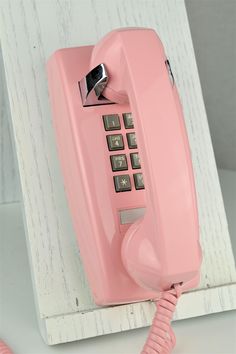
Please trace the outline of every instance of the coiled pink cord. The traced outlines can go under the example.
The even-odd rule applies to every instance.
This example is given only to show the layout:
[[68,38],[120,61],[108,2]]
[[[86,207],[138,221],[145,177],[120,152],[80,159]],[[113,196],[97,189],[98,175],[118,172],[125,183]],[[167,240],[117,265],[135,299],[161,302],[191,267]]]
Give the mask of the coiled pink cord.
[[181,294],[181,285],[177,284],[171,290],[163,292],[160,299],[154,301],[156,305],[156,311],[150,331],[149,335],[142,351],[141,354],[170,354],[175,345],[176,341],[174,333],[171,327],[171,322],[173,314],[175,310],[178,299]]
[[3,341],[0,340],[0,354],[13,354],[12,352]]

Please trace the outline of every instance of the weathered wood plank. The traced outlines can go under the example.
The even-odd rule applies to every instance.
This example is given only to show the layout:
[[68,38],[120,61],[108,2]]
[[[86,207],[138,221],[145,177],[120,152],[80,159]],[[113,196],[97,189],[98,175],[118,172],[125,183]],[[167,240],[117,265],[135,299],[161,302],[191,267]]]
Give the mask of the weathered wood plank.
[[12,144],[12,140],[10,114],[9,104],[7,91],[5,79],[4,67],[2,58],[1,47],[0,48],[0,203],[6,203],[20,200],[20,189],[18,177],[18,170],[16,166],[15,156],[14,149],[14,144]]
[[[134,26],[152,27],[157,30],[164,44],[171,63],[182,100],[191,148],[196,181],[202,244],[204,256],[200,289],[206,289],[236,282],[235,268],[221,193],[197,70],[185,8],[184,1],[169,1],[116,0],[108,1],[102,0],[60,1],[20,0],[18,1],[2,1],[0,8],[0,25],[2,46],[17,155],[22,187],[25,218],[33,278],[40,318],[47,318],[47,323],[51,324],[50,330],[52,334],[51,342],[57,342],[55,318],[63,318],[69,314],[93,310],[95,306],[92,299],[81,264],[65,196],[57,155],[49,105],[45,64],[50,54],[58,48],[95,43],[103,35],[115,27]],[[108,311],[113,315],[102,318],[96,310],[97,332],[87,323],[93,335],[112,332],[111,322],[119,309],[112,308]],[[129,317],[121,316],[120,328],[125,328]],[[140,325],[147,325],[143,316],[140,320]],[[186,295],[182,301],[186,301],[192,295]],[[67,332],[66,322],[63,322],[64,331]],[[81,333],[77,331],[77,339],[81,338]],[[141,316],[138,309],[134,316]],[[151,314],[146,317],[149,324]],[[63,335],[61,341],[65,341],[66,335]],[[130,310],[128,304],[124,309]],[[45,326],[48,333],[50,328]],[[55,324],[55,331],[51,330]]]
[[[96,309],[96,310],[83,313],[79,313],[69,314],[65,316],[56,316],[45,320],[45,324],[47,331],[47,335],[46,340],[48,344],[55,344],[77,340],[79,338],[83,339],[108,333],[112,333],[134,329],[150,325],[156,309],[155,305],[150,302],[143,302],[112,308]],[[236,291],[236,284],[232,284],[210,289],[205,289],[198,291],[185,294],[181,297],[178,305],[178,309],[174,316],[174,320],[183,319],[229,310],[236,309],[236,297],[234,296]]]

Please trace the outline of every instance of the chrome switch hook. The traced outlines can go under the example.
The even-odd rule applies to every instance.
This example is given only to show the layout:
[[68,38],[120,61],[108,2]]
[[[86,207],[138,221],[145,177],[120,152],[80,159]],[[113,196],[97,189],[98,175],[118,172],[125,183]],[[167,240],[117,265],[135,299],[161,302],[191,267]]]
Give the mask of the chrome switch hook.
[[84,107],[89,106],[109,104],[114,103],[106,99],[102,94],[102,93],[108,82],[109,78],[104,64],[100,64],[93,69],[84,77],[79,82],[79,86],[81,94],[82,99],[82,103]]

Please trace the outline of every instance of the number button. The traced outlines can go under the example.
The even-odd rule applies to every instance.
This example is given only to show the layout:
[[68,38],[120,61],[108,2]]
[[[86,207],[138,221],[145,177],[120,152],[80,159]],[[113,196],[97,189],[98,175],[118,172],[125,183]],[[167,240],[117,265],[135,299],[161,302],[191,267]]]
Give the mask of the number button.
[[124,113],[123,116],[124,124],[126,129],[132,129],[134,128],[132,114],[130,113]]
[[142,173],[137,173],[133,175],[134,177],[134,181],[136,190],[144,189],[144,184],[143,177]]
[[141,167],[139,155],[138,153],[132,153],[130,154],[131,164],[133,169],[140,169]]
[[131,183],[129,175],[118,175],[113,177],[114,179],[115,188],[116,192],[132,191],[131,190]]
[[118,130],[122,128],[121,127],[119,116],[118,114],[112,114],[108,115],[103,115],[103,117],[104,127],[106,131]]
[[122,154],[118,155],[114,155],[110,156],[112,168],[113,171],[118,171],[127,170],[128,168],[127,159],[125,154]]
[[134,132],[132,133],[128,133],[126,134],[127,136],[128,145],[130,149],[138,148],[137,147],[136,136]]
[[121,150],[125,149],[124,148],[124,143],[123,138],[121,134],[116,134],[118,135],[107,135],[107,139],[108,147],[110,151]]

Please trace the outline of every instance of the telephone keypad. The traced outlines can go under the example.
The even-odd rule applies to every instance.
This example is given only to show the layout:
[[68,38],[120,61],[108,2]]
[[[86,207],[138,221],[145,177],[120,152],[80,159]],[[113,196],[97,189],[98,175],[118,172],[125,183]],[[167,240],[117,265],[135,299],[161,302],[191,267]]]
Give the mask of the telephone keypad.
[[103,119],[104,125],[106,131],[118,130],[121,129],[120,119],[118,114],[110,114],[108,115],[103,115]]
[[140,169],[141,167],[140,161],[139,154],[135,152],[136,153],[132,153],[130,154],[131,164],[133,169]]
[[131,190],[131,185],[130,176],[126,174],[127,175],[117,175],[113,177],[114,179],[115,188],[116,192],[132,191]]
[[136,190],[144,189],[144,184],[143,177],[142,173],[137,173],[133,175],[134,179],[135,186]]
[[125,149],[124,148],[124,143],[122,134],[116,134],[112,135],[107,135],[107,137],[108,147],[110,151],[121,150]]
[[128,145],[130,149],[134,149],[137,148],[136,136],[134,132],[130,133],[128,133],[126,134],[127,138]]
[[128,165],[126,155],[124,154],[120,154],[118,155],[112,155],[110,156],[112,168],[113,171],[119,171],[126,170],[128,169]]
[[132,115],[131,113],[123,113],[123,117],[124,123],[126,129],[133,129],[134,127]]
[[[137,149],[137,145],[136,136],[134,131],[128,132],[130,133],[123,134],[124,129],[134,129],[132,113],[122,113],[123,123],[121,118],[119,114],[111,114],[103,115],[102,118],[105,131],[121,130],[122,134],[114,134],[106,135],[108,150],[113,152],[121,150],[130,149]],[[134,170],[137,169],[141,169],[139,154],[137,151],[133,151],[130,155],[129,164],[127,157],[125,153],[119,154],[110,155],[111,168],[113,172],[125,171],[130,169]],[[122,192],[131,191],[134,182],[135,190],[141,190],[145,188],[144,186],[143,177],[142,173],[134,173],[132,179],[132,183],[130,174],[114,175],[113,177],[115,189],[116,192]]]

